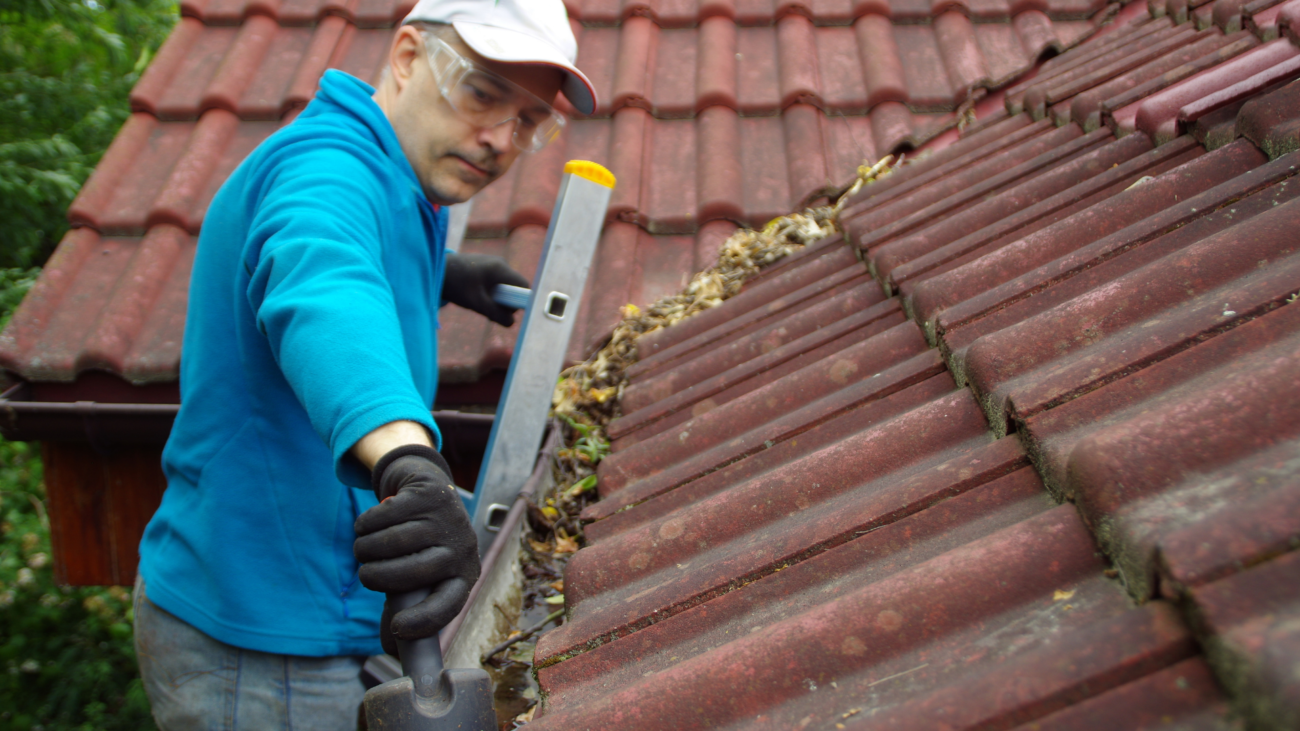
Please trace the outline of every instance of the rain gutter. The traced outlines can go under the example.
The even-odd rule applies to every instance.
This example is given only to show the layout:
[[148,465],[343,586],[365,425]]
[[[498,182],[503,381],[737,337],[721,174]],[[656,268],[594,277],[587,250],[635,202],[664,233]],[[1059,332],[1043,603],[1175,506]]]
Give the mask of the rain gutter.
[[504,620],[494,606],[508,599],[512,591],[521,590],[523,578],[518,549],[522,538],[528,501],[553,488],[551,458],[559,445],[561,431],[553,421],[549,426],[532,473],[525,482],[507,514],[502,528],[484,556],[480,578],[472,588],[465,607],[441,633],[441,640],[448,667],[479,667],[481,655],[497,643],[498,620]]
[[[88,442],[97,449],[123,445],[161,444],[165,442],[179,409],[179,404],[115,403],[93,401],[57,402],[32,401],[30,384],[20,383],[0,393],[0,432],[6,439],[27,441],[38,440]],[[465,426],[492,426],[494,415],[440,410],[431,413],[440,427],[452,430]]]

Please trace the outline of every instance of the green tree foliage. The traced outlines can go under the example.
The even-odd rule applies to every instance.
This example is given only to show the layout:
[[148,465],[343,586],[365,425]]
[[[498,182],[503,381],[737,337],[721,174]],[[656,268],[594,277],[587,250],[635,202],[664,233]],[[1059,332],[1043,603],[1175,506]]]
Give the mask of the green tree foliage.
[[76,589],[56,586],[52,573],[48,521],[45,511],[40,459],[29,444],[0,441],[0,528],[4,533],[0,548],[0,710],[0,729],[90,731],[136,731],[153,727],[147,699],[138,677],[132,643],[130,593],[122,587]]
[[175,0],[0,0],[0,267],[30,268],[44,263],[67,228],[65,211],[129,113],[128,93],[177,19]]

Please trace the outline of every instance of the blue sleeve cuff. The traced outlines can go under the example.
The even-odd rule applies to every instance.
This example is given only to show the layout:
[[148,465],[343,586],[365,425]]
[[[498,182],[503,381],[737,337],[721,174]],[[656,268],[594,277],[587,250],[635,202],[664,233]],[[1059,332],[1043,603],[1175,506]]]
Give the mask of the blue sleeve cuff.
[[342,419],[335,430],[332,440],[331,449],[334,460],[336,477],[348,487],[370,490],[371,473],[349,451],[360,439],[381,426],[396,421],[415,421],[429,429],[434,441],[435,449],[442,451],[441,435],[428,409],[413,409],[409,401],[397,401],[373,405],[361,412]]

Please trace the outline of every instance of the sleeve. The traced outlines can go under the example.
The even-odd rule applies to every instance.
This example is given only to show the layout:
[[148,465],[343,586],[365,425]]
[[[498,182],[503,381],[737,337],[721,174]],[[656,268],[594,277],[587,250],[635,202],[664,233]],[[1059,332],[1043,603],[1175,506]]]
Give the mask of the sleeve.
[[353,487],[368,487],[364,470],[348,452],[359,439],[383,424],[402,419],[424,424],[438,441],[438,431],[413,382],[394,297],[382,264],[383,221],[388,206],[379,174],[351,149],[314,147],[310,155],[279,155],[269,166],[258,194],[244,251],[244,264],[249,275],[248,302],[275,359],[315,430],[331,450],[338,479]]

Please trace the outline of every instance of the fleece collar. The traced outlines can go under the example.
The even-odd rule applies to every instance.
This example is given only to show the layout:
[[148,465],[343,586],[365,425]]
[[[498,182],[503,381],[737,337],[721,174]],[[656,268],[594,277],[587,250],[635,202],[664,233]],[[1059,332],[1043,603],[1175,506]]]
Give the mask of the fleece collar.
[[354,118],[372,132],[380,147],[409,183],[420,199],[427,202],[415,173],[409,163],[392,126],[385,113],[374,100],[375,89],[365,82],[347,73],[334,69],[328,69],[322,78],[316,98],[337,107]]

